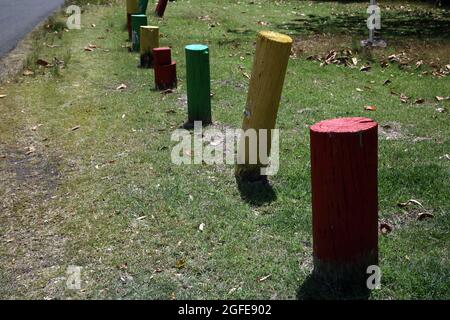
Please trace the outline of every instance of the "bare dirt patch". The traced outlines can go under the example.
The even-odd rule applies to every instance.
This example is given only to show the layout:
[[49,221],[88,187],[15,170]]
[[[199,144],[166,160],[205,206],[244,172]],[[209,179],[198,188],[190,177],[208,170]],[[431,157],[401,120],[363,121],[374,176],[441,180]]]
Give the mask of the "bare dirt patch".
[[387,140],[398,140],[404,138],[404,135],[401,130],[401,124],[397,122],[388,122],[390,123],[380,124],[379,129],[379,135],[383,138]]
[[[31,297],[28,291],[31,286],[36,287],[36,281],[43,279],[59,271],[64,244],[66,240],[64,236],[58,233],[57,225],[63,220],[57,210],[52,210],[49,204],[53,201],[60,179],[58,158],[39,152],[39,148],[32,152],[25,144],[11,145],[1,144],[0,149],[0,166],[1,170],[0,181],[1,190],[0,195],[1,204],[0,227],[0,241],[2,245],[0,259],[1,270],[0,275],[0,283],[4,289],[0,293],[3,298],[12,298]],[[32,298],[46,298],[54,289],[47,288],[47,283],[39,284],[44,291],[34,290]]]

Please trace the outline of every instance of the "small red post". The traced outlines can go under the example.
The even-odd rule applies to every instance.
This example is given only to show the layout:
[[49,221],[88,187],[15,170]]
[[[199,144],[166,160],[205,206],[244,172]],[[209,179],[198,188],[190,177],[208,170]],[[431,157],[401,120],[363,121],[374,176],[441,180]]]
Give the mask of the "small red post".
[[164,15],[165,10],[167,6],[168,0],[159,0],[156,8],[155,13],[158,17],[163,17]]
[[176,66],[176,62],[172,60],[172,63],[167,65],[158,65],[154,67],[155,73],[155,86],[157,90],[161,90],[172,89],[177,87]]
[[160,48],[155,48],[152,50],[153,54],[154,72],[155,82],[155,86],[157,90],[163,90],[177,88],[176,63],[176,62],[171,60],[171,49],[168,47],[162,47]]
[[310,127],[312,199],[314,272],[318,275],[334,281],[348,280],[353,279],[360,281],[370,276],[366,273],[368,265],[378,265],[378,203],[377,180],[378,144],[378,123],[368,118],[354,117],[356,118],[341,118],[322,121]]
[[171,64],[172,61],[171,56],[171,48],[167,47],[160,47],[158,48],[154,48],[153,51],[153,61],[154,65],[166,65]]

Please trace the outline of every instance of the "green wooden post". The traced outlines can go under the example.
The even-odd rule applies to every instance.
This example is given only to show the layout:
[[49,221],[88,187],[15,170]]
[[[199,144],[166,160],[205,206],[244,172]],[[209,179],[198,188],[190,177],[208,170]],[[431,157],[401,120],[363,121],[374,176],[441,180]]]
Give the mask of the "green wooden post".
[[141,14],[146,14],[147,9],[148,5],[148,0],[139,0],[139,10]]
[[147,16],[144,14],[134,14],[131,16],[132,32],[132,51],[140,51],[140,27],[142,26],[146,26],[147,24]]
[[194,44],[185,47],[186,55],[187,92],[188,102],[188,124],[192,124],[196,121],[202,121],[204,126],[211,123],[211,107],[210,84],[209,48],[206,45]]

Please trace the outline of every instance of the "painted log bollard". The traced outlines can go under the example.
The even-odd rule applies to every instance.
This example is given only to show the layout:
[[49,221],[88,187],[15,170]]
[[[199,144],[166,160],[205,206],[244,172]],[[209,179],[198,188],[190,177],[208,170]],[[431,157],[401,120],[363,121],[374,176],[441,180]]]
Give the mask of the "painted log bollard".
[[[241,180],[248,181],[255,181],[262,179],[261,168],[266,166],[261,160],[261,151],[265,158],[269,157],[271,149],[272,139],[272,134],[271,130],[275,128],[276,119],[281,97],[282,90],[292,44],[292,39],[286,35],[269,31],[261,31],[258,36],[247,98],[242,127],[245,133],[248,129],[255,129],[257,136],[257,142],[256,146],[250,146],[251,140],[248,144],[245,136],[240,139],[238,150],[238,162],[235,168],[235,176]],[[260,140],[264,132],[268,134],[264,141]],[[266,149],[260,151],[261,146]],[[256,151],[256,156],[252,153]]]
[[171,60],[171,49],[168,47],[163,47],[159,48],[154,48],[153,51],[154,77],[155,75],[155,88],[158,90],[163,90],[172,89],[177,87],[176,62]]
[[139,13],[142,14],[146,14],[147,9],[148,5],[148,0],[139,0]]
[[159,0],[156,7],[155,12],[156,16],[161,17],[163,17],[167,6],[168,0]]
[[148,4],[148,0],[127,0],[126,2],[127,14],[127,22],[128,40],[131,41],[132,39],[132,28],[131,15],[136,14],[145,14],[147,10]]
[[147,16],[143,14],[134,14],[131,16],[132,22],[132,51],[137,52],[141,51],[140,50],[140,27],[143,26],[147,25]]
[[367,266],[378,264],[378,197],[377,192],[378,124],[373,120],[366,118],[342,118],[322,121],[310,127],[311,168],[313,231],[314,274],[329,281],[340,282],[353,280],[360,284],[365,285],[367,276]]
[[140,67],[145,68],[153,68],[153,56],[152,49],[159,47],[159,27],[153,26],[141,26],[140,29]]
[[128,0],[126,1],[127,15],[127,24],[128,36],[128,40],[131,41],[132,39],[132,27],[131,16],[134,14],[138,14],[140,13],[139,8],[139,0]]
[[209,52],[208,46],[199,44],[193,44],[185,47],[186,57],[186,73],[188,108],[188,120],[185,125],[188,127],[193,126],[194,121],[202,121],[202,125],[208,125],[212,122],[211,111],[210,69]]

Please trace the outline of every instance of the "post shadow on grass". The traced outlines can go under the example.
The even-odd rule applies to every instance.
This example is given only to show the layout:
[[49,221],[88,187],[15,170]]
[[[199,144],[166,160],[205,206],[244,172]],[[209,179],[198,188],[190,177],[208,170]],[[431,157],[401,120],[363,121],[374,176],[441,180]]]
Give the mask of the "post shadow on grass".
[[264,204],[269,203],[276,200],[277,196],[272,186],[268,180],[267,176],[262,176],[258,179],[254,180],[244,179],[237,177],[235,177],[238,189],[240,193],[242,200],[252,205],[256,206],[260,206]]
[[335,272],[334,274],[327,271],[327,273],[319,272],[316,267],[315,267],[311,274],[308,276],[300,286],[297,292],[297,299],[302,300],[367,300],[370,296],[370,291],[367,286],[365,277],[363,276],[357,278],[340,274],[339,278]]

